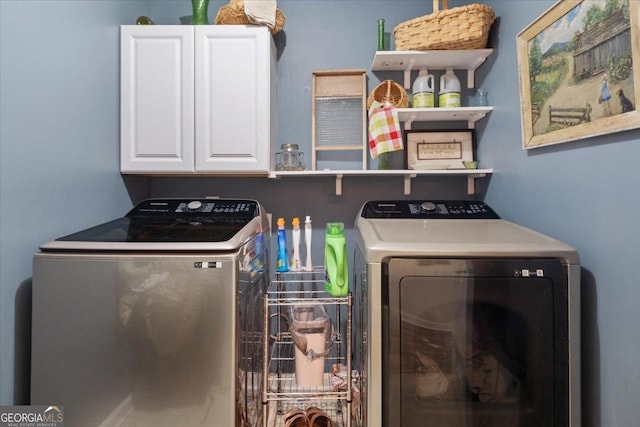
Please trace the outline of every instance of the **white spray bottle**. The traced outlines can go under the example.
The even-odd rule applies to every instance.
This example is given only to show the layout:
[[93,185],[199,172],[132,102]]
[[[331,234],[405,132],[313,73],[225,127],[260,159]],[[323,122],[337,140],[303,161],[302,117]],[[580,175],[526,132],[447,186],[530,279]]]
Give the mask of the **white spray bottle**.
[[305,271],[313,271],[313,265],[311,257],[311,251],[312,229],[312,224],[310,216],[306,216],[305,223],[305,234],[306,256],[306,260]]
[[300,220],[298,217],[294,217],[292,221],[292,227],[293,225],[292,234],[292,241],[293,241],[291,262],[290,263],[290,271],[301,271],[302,269],[300,257]]

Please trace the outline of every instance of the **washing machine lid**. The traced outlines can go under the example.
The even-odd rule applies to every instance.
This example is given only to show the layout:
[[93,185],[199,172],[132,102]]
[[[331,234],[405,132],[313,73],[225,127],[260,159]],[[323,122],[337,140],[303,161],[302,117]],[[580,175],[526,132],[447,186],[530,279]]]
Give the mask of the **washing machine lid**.
[[91,251],[110,250],[141,251],[185,251],[195,250],[218,251],[235,251],[256,235],[268,229],[268,222],[258,202],[253,200],[231,199],[149,199],[140,203],[123,217],[62,237],[41,246],[41,250],[87,250]]
[[572,264],[579,262],[577,251],[572,246],[530,229],[502,219],[486,203],[474,201],[374,201],[365,203],[356,219],[356,243],[368,262],[382,262],[391,257],[538,257],[561,258]]

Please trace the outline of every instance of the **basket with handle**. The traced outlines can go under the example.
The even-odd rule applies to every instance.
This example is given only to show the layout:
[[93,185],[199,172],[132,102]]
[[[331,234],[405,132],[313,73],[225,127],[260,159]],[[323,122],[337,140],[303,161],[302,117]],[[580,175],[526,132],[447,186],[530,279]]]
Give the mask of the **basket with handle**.
[[400,85],[392,80],[385,80],[378,85],[367,97],[367,109],[370,109],[374,101],[377,101],[383,103],[389,102],[397,108],[407,108],[409,104],[406,90]]
[[481,49],[486,47],[490,28],[495,19],[495,13],[491,7],[476,3],[448,9],[448,0],[442,0],[442,11],[439,7],[439,0],[433,0],[433,13],[403,22],[396,26],[393,31],[396,50],[448,50]]

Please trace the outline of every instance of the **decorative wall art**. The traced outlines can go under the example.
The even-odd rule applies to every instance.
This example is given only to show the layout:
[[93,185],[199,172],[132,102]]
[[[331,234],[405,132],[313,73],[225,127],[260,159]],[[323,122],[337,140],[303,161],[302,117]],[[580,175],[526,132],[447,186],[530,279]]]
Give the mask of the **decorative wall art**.
[[518,63],[520,78],[521,115],[523,131],[523,148],[527,149],[591,137],[640,127],[640,115],[638,104],[640,97],[640,2],[633,0],[560,0],[517,36]]
[[405,130],[405,137],[406,144],[405,155],[405,169],[460,169],[465,168],[463,161],[472,161],[474,156],[473,150],[475,138],[475,134],[473,130],[454,130],[450,131],[438,130]]

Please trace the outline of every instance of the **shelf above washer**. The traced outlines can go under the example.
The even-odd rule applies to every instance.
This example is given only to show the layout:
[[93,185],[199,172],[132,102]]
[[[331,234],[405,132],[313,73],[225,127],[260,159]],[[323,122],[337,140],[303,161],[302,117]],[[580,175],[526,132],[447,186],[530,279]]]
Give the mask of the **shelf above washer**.
[[493,173],[493,169],[489,168],[486,169],[461,169],[415,170],[315,170],[297,171],[272,171],[269,176],[271,178],[310,176],[322,176],[335,177],[335,195],[342,195],[342,181],[344,176],[402,176],[404,180],[404,195],[411,195],[411,180],[417,176],[435,175],[456,176],[467,176],[467,193],[471,195],[475,194],[475,180],[486,176]]

